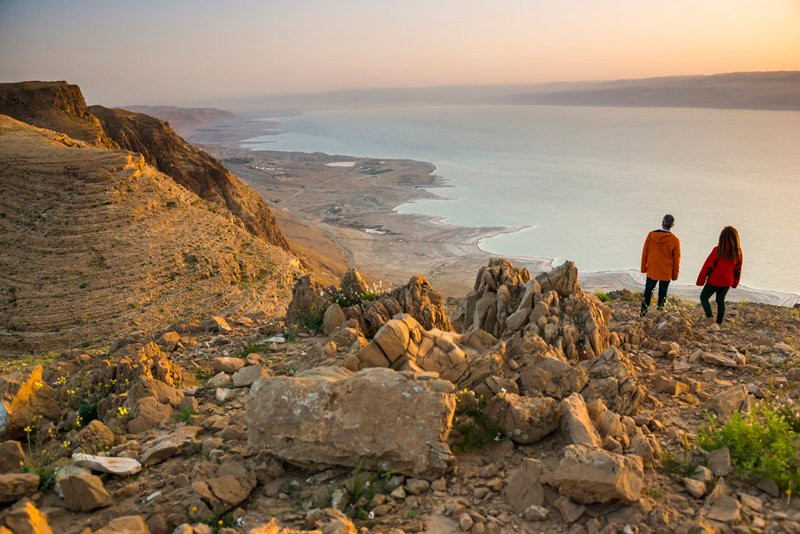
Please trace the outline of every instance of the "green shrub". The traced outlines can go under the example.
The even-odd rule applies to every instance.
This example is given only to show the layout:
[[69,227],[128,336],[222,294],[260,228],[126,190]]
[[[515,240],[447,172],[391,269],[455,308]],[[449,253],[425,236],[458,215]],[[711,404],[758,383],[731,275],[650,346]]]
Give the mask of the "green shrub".
[[477,396],[473,391],[463,390],[457,393],[456,421],[454,425],[454,434],[456,439],[452,445],[453,450],[460,452],[481,449],[498,439],[501,434],[497,429],[486,420],[484,413],[488,402],[483,395]]
[[607,293],[602,291],[596,291],[595,294],[600,301],[603,302],[607,302],[611,300],[611,299]]
[[794,493],[800,488],[800,466],[798,458],[800,454],[800,437],[787,417],[786,405],[782,406],[770,400],[765,400],[755,405],[749,413],[734,412],[730,420],[723,425],[713,415],[699,432],[699,445],[705,449],[711,451],[726,447],[730,450],[731,461],[739,477],[748,479],[753,478],[770,478],[776,481],[781,488]]

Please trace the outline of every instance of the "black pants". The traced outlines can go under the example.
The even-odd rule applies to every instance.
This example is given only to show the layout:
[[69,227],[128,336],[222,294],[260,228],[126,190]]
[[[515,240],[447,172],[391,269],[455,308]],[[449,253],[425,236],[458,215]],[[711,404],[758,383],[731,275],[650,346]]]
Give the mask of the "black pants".
[[709,302],[709,298],[716,293],[717,314],[716,323],[721,324],[723,320],[725,312],[725,297],[730,287],[723,287],[706,284],[703,288],[700,295],[700,301],[707,318],[712,318],[712,311]]
[[654,289],[658,282],[658,306],[661,307],[666,303],[667,293],[670,280],[664,280],[658,281],[647,277],[644,292],[644,298],[642,303],[642,307],[645,308],[649,307]]

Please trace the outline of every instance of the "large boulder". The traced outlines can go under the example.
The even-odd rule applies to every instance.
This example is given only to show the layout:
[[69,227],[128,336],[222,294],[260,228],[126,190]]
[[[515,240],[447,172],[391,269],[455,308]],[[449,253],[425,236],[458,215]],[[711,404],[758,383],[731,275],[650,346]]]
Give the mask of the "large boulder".
[[395,372],[389,369],[368,369],[353,373],[338,367],[322,367],[299,373],[293,377],[281,376],[259,380],[252,386],[247,404],[247,416],[250,448],[265,450],[288,462],[302,466],[327,466],[338,465],[399,472],[423,478],[441,477],[454,458],[447,444],[455,408],[452,384],[429,376]]
[[13,502],[25,496],[29,496],[36,492],[39,485],[40,479],[38,475],[31,473],[9,473],[0,475],[0,503],[4,503]]
[[[9,510],[5,517],[5,524],[12,534],[53,534],[53,531],[49,525],[45,514],[38,510],[34,504],[29,500],[25,499]],[[4,531],[0,526],[0,532]]]
[[625,456],[583,445],[568,445],[565,449],[565,455],[555,472],[553,480],[560,493],[580,503],[586,504],[619,501],[629,504],[639,499],[644,484],[642,459],[638,456],[632,455]]
[[547,397],[522,397],[513,393],[501,392],[490,400],[484,412],[484,417],[490,425],[506,435],[516,443],[525,444],[535,443],[559,428],[561,417],[561,406],[555,399]]
[[14,373],[0,377],[0,438],[10,439],[23,437],[25,433],[24,429],[33,421],[38,420],[41,427],[48,422],[57,421],[60,415],[60,411],[54,395],[54,391],[42,378],[43,369],[40,364],[31,369],[18,371]]
[[64,477],[59,480],[59,485],[63,494],[65,507],[71,511],[85,512],[112,505],[113,503],[112,499],[99,477],[89,474],[76,473]]

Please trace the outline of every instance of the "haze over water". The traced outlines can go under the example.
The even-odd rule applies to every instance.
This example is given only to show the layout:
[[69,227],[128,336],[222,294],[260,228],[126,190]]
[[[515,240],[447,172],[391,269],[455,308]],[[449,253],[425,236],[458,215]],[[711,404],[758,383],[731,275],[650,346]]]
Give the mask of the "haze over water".
[[522,230],[482,241],[484,250],[503,255],[574,260],[585,271],[638,269],[645,233],[657,227],[664,212],[676,216],[675,232],[682,240],[683,254],[680,283],[693,284],[700,268],[724,225],[735,225],[740,231],[744,253],[743,285],[800,293],[800,149],[800,112],[658,108],[622,108],[530,106],[469,106],[465,107],[424,107],[313,112],[281,119],[282,134],[248,140],[246,147],[274,150],[291,150],[383,158],[407,158],[432,162],[452,187],[432,190],[447,200],[423,200],[398,207],[398,211],[444,217],[447,223],[471,226],[527,227]]

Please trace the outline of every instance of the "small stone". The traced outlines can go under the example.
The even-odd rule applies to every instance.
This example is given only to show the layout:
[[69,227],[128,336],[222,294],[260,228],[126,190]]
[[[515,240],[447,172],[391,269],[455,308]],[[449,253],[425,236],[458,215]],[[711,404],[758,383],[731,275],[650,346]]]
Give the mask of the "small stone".
[[740,501],[742,505],[758,513],[762,513],[764,508],[764,501],[760,498],[743,492],[739,492],[738,496]]
[[22,464],[24,462],[25,456],[23,449],[19,441],[10,440],[0,443],[0,474],[2,474],[19,471]]
[[705,483],[699,480],[696,480],[691,478],[685,477],[683,481],[684,486],[689,493],[694,497],[699,499],[705,495],[707,488]]
[[233,357],[218,357],[213,360],[213,366],[216,371],[231,374],[236,372],[246,365],[244,359]]
[[781,494],[780,488],[775,480],[770,478],[765,478],[757,481],[756,487],[762,491],[773,497],[779,497]]
[[233,396],[234,390],[230,389],[218,388],[215,391],[215,400],[220,403],[226,402],[229,398]]
[[570,443],[595,447],[602,447],[602,440],[594,427],[590,418],[583,398],[580,393],[573,393],[562,401],[561,405],[562,411],[562,416],[561,425],[563,430],[569,438]]
[[434,480],[431,484],[431,489],[435,491],[439,491],[442,492],[446,491],[447,486],[446,479],[444,478],[440,478],[436,480]]
[[468,531],[473,527],[474,521],[472,517],[467,513],[462,513],[459,517],[458,521],[459,523],[459,528],[463,531]]
[[0,475],[0,503],[6,503],[16,501],[23,497],[32,495],[37,491],[40,480],[38,475],[31,473],[10,473]]
[[689,478],[707,483],[713,481],[714,477],[713,473],[708,467],[702,466],[698,466]]
[[268,376],[268,373],[266,369],[260,365],[252,365],[243,367],[234,373],[232,377],[233,385],[235,387],[247,387],[252,385],[256,380]]
[[707,460],[707,465],[716,476],[727,476],[733,472],[733,467],[731,463],[730,453],[729,448],[725,447],[714,451],[709,454]]
[[549,510],[541,506],[531,505],[526,508],[523,512],[524,518],[529,521],[543,521],[549,518]]
[[749,411],[749,403],[747,391],[745,385],[741,384],[729,388],[719,393],[710,399],[707,405],[708,409],[716,413],[720,420],[727,421],[735,410],[742,412]]
[[63,494],[66,508],[73,511],[85,512],[94,510],[98,508],[110,506],[112,503],[112,498],[105,488],[100,478],[94,475],[78,474],[74,474],[63,477],[59,481],[59,485]]
[[209,387],[215,388],[228,387],[232,385],[232,380],[229,374],[224,372],[220,372],[208,380],[206,384]]
[[738,500],[732,496],[723,494],[716,498],[710,508],[706,516],[709,519],[725,523],[730,523],[738,521],[740,518],[740,505]]
[[150,530],[144,519],[138,515],[131,515],[129,516],[124,516],[113,519],[108,525],[98,530],[94,531],[94,534],[150,534]]
[[233,330],[232,329],[224,318],[216,316],[204,318],[201,324],[203,329],[207,331],[215,332],[220,333],[227,333]]
[[427,480],[410,478],[406,480],[405,486],[405,490],[409,493],[413,495],[419,495],[427,491],[430,487],[430,483]]
[[390,496],[391,497],[396,500],[404,500],[406,497],[406,493],[402,486],[400,486],[391,491]]
[[541,506],[544,501],[544,496],[541,478],[543,468],[541,460],[526,458],[522,463],[510,476],[504,492],[505,500],[515,511],[520,512],[533,505]]
[[655,392],[667,394],[673,396],[678,396],[689,391],[688,385],[680,381],[663,376],[657,376],[655,383]]
[[576,522],[586,511],[586,507],[582,505],[578,505],[574,503],[567,497],[561,495],[554,503],[554,505],[559,511],[563,520],[569,524]]

